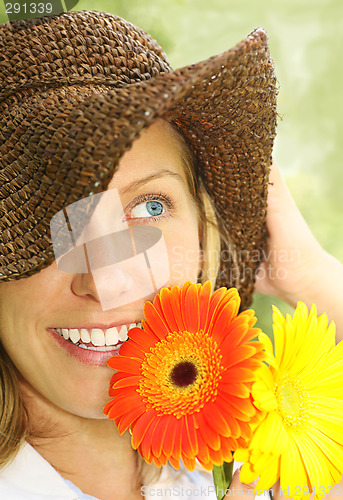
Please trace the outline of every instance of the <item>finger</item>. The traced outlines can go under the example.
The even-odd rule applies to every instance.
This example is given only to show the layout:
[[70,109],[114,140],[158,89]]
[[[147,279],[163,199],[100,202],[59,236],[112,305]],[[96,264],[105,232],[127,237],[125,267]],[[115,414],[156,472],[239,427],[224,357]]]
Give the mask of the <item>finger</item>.
[[269,217],[273,213],[282,214],[285,219],[286,213],[289,217],[294,210],[298,215],[298,210],[295,203],[285,182],[277,166],[273,163],[270,170],[269,183],[268,195],[267,216],[267,225]]
[[235,498],[239,498],[241,500],[254,500],[255,495],[254,494],[254,489],[257,483],[257,480],[252,483],[248,484],[242,483],[239,478],[239,475],[242,468],[238,468],[235,472],[231,483],[227,493],[224,500]]

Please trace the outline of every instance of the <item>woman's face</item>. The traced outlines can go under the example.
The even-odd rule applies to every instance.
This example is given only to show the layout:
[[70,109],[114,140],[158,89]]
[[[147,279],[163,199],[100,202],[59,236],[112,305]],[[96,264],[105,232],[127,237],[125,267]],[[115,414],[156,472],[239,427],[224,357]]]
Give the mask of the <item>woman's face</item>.
[[[144,301],[152,299],[155,293],[105,311],[101,305],[100,294],[90,273],[79,274],[63,272],[55,263],[33,276],[19,281],[0,284],[0,336],[4,347],[36,399],[73,414],[88,418],[102,418],[102,409],[108,398],[108,387],[113,371],[106,366],[106,359],[118,351],[118,338],[125,338],[125,327],[142,320]],[[134,230],[135,226],[158,227],[162,232],[169,260],[170,277],[166,285],[182,285],[187,279],[196,282],[200,269],[200,259],[197,211],[189,191],[181,158],[180,147],[166,122],[158,121],[143,133],[121,160],[119,168],[112,179],[108,189],[118,189],[123,210],[123,220]],[[120,297],[135,285],[134,280],[117,279],[112,285],[112,297]],[[63,334],[72,338],[81,347],[64,338]],[[103,347],[104,339],[110,345]]]

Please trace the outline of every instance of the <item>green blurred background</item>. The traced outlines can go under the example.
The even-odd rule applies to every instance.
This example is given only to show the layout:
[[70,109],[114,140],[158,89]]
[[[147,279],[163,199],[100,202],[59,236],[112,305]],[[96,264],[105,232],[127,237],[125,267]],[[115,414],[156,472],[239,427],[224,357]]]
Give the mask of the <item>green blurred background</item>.
[[[280,87],[278,105],[280,115],[274,157],[298,205],[314,234],[325,249],[343,261],[343,198],[342,194],[343,176],[343,6],[342,0],[168,0],[80,0],[74,10],[102,10],[121,16],[144,29],[155,37],[164,48],[174,68],[201,60],[232,47],[255,28],[261,26],[267,30]],[[292,309],[274,298],[257,296],[253,304],[260,318],[259,325],[269,334],[271,329],[271,304],[276,303],[284,313]],[[0,22],[5,22],[4,6],[1,5]]]

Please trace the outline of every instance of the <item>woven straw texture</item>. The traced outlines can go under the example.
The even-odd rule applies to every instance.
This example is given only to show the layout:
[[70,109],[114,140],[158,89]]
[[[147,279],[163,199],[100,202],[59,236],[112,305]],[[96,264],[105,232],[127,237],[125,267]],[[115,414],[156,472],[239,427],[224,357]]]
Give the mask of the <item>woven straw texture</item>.
[[148,34],[114,15],[96,12],[70,12],[56,16],[6,23],[0,27],[0,280],[10,280],[28,277],[52,263],[54,256],[50,234],[50,221],[54,214],[75,201],[105,190],[121,158],[141,132],[158,118],[167,116],[182,131],[195,157],[198,170],[230,237],[237,273],[229,273],[232,263],[223,258],[217,286],[237,286],[241,294],[243,308],[250,304],[256,270],[266,243],[265,215],[269,169],[276,124],[276,81],[265,32],[260,28],[231,50],[200,63],[172,71],[161,48]]

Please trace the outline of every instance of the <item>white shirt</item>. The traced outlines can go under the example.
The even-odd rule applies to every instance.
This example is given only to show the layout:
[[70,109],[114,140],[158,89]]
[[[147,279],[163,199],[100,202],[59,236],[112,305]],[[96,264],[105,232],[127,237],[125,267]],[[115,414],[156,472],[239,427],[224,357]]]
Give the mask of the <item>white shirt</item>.
[[[0,471],[0,500],[100,500],[85,494],[69,481],[65,480],[33,447],[26,442],[14,460]],[[181,473],[167,466],[163,468],[161,475],[156,483],[152,483],[148,486],[143,486],[141,491],[142,499],[149,500],[165,499],[172,500],[197,500],[201,499],[216,500],[216,497],[211,474],[204,471],[185,472]],[[115,496],[113,500],[118,500]]]

